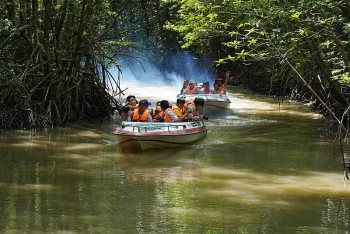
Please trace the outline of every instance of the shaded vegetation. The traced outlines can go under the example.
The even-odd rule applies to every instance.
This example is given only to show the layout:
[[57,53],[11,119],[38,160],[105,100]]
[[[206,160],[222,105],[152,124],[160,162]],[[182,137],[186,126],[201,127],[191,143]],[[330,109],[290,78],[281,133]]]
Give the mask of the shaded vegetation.
[[13,0],[1,3],[0,10],[1,14],[0,55],[0,128],[18,128],[23,127],[38,128],[51,126],[74,120],[108,116],[111,111],[111,97],[107,91],[108,83],[117,81],[108,72],[107,68],[114,62],[108,59],[112,53],[110,46],[117,43],[122,44],[121,35],[116,36],[112,29],[118,21],[118,12],[112,12],[106,1],[95,1],[91,0],[75,1],[37,1]]

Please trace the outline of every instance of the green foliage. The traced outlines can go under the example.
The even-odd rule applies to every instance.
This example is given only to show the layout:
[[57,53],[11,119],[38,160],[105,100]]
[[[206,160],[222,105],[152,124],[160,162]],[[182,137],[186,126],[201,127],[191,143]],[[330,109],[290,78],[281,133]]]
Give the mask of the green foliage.
[[[312,0],[292,1],[270,0],[253,0],[243,1],[235,0],[215,1],[193,0],[191,1],[177,1],[173,3],[178,10],[178,18],[168,23],[168,28],[179,32],[183,39],[183,47],[191,49],[202,53],[207,52],[215,54],[216,64],[219,68],[227,65],[250,64],[256,69],[261,69],[252,74],[250,72],[245,76],[256,76],[257,73],[264,74],[265,86],[275,83],[285,91],[303,90],[297,77],[285,60],[287,58],[291,65],[297,68],[299,73],[303,76],[324,100],[329,100],[342,109],[346,109],[349,102],[350,44],[350,4],[346,1],[337,1],[333,0],[321,1]],[[281,84],[288,87],[282,88]],[[260,80],[254,82],[264,82]],[[251,82],[250,86],[255,86]],[[261,84],[256,86],[261,88]]]
[[[34,0],[28,1],[18,0],[0,2],[0,116],[0,128],[38,128],[51,126],[81,119],[110,116],[111,110],[111,97],[108,91],[115,80],[108,72],[107,68],[115,63],[114,54],[131,45],[126,35],[117,30],[114,26],[120,23],[120,12],[113,10],[118,7],[108,0],[95,1],[89,0],[73,0],[51,1]],[[119,2],[123,7],[124,1]]]
[[228,26],[226,24],[221,22],[219,13],[220,9],[213,3],[205,1],[191,0],[189,1],[185,0],[180,1],[173,1],[174,8],[179,8],[178,13],[179,19],[176,20],[176,24],[171,22],[167,22],[167,29],[174,30],[178,32],[183,36],[184,42],[182,46],[184,48],[196,47],[199,51],[203,52],[206,51],[207,46],[213,44],[215,40],[215,34],[219,32],[224,32]]

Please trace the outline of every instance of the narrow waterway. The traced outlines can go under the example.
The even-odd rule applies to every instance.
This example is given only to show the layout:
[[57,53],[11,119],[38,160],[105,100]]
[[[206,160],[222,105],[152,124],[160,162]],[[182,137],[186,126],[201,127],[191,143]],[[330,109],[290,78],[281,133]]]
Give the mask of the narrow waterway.
[[[117,124],[116,118],[109,121],[90,121],[42,132],[16,131],[2,132],[0,138],[0,233],[7,233],[291,233],[349,233],[350,181],[344,181],[338,143],[334,143],[336,129],[326,126],[317,114],[309,112],[305,106],[285,100],[279,100],[253,94],[232,87],[230,98],[232,102],[230,110],[209,116],[207,123],[208,135],[201,141],[180,149],[156,150],[126,154],[118,151],[117,142],[112,133]],[[134,94],[139,98],[149,98],[153,103],[160,99],[175,99],[178,89],[170,87],[130,87],[125,94]]]

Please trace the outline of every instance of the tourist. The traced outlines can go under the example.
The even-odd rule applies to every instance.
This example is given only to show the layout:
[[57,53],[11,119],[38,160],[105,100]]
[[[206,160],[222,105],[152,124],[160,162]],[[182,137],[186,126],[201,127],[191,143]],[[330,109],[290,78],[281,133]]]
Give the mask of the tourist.
[[215,82],[213,86],[213,88],[210,92],[210,94],[218,94],[220,91],[220,87],[219,83]]
[[128,117],[127,121],[131,122],[152,122],[152,117],[149,110],[148,109],[149,105],[151,105],[151,104],[147,99],[143,99],[138,103],[138,107],[132,111]]
[[184,116],[186,116],[185,119],[189,121],[194,120],[201,119],[199,120],[207,119],[207,117],[203,115],[203,110],[204,102],[205,102],[203,98],[196,98],[186,102],[184,105],[184,112],[185,112]]
[[127,95],[126,101],[121,108],[120,116],[122,121],[126,121],[128,117],[134,109],[137,109],[138,101],[137,101],[135,96],[133,95],[129,95],[128,97]]
[[230,78],[230,71],[227,71],[225,74],[225,80],[223,84],[220,84],[219,82],[220,88],[219,94],[226,94],[226,90],[228,82]]
[[211,91],[209,81],[203,83],[203,88],[201,89],[201,93],[204,94],[210,94]]
[[180,94],[184,94],[184,93],[187,88],[189,84],[189,79],[188,81],[187,79],[183,81],[183,85],[180,91]]
[[153,122],[160,122],[162,119],[163,113],[160,106],[160,101],[158,101],[156,105],[156,107],[155,105],[152,109],[152,114],[151,112],[152,116]]
[[181,97],[179,97],[178,99],[177,97],[176,105],[174,105],[172,106],[172,110],[173,110],[177,117],[181,118],[182,117],[184,113],[182,112],[184,112],[183,108],[185,103],[185,99]]
[[201,90],[197,88],[196,83],[197,82],[191,81],[190,81],[188,86],[184,92],[184,94],[200,94],[201,92]]
[[126,104],[128,105],[125,105],[131,109],[131,111],[132,111],[138,107],[138,101],[137,101],[135,96],[133,95],[129,95],[126,99],[127,103]]
[[163,112],[163,117],[162,122],[182,122],[184,118],[185,117],[177,117],[177,116],[172,109],[171,107],[170,109],[169,102],[166,100],[162,100],[160,103],[161,108]]
[[227,86],[230,76],[230,71],[227,71],[225,74],[225,80],[224,80],[221,78],[216,79],[216,81],[215,82],[219,84],[220,88],[220,90],[216,93],[221,94],[226,94],[226,90]]

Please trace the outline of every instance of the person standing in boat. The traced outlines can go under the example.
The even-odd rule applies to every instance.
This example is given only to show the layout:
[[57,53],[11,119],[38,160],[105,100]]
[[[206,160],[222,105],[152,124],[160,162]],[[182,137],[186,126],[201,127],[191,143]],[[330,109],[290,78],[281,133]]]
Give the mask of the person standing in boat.
[[203,88],[201,89],[201,93],[204,94],[210,94],[211,92],[209,81],[203,83]]
[[150,111],[148,110],[148,106],[152,104],[146,99],[142,99],[138,104],[138,107],[132,111],[128,117],[127,121],[130,122],[152,122],[152,117]]
[[230,71],[227,71],[225,74],[225,80],[224,80],[220,78],[219,78],[214,82],[219,83],[217,84],[221,87],[220,88],[217,92],[217,94],[226,94],[226,90],[228,82],[230,78]]
[[201,90],[197,88],[195,81],[190,81],[188,86],[184,92],[184,94],[201,94]]
[[184,110],[186,118],[186,120],[201,119],[199,120],[208,119],[206,118],[208,117],[204,116],[203,111],[204,102],[205,102],[203,98],[195,98],[195,99],[187,101],[184,105]]
[[183,122],[184,118],[185,118],[184,116],[180,117],[179,117],[174,113],[173,109],[169,106],[169,102],[167,100],[163,100],[160,102],[160,106],[163,112],[162,121],[160,122]]

